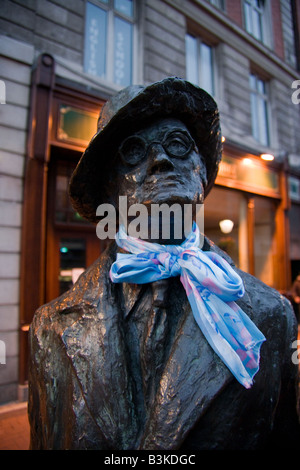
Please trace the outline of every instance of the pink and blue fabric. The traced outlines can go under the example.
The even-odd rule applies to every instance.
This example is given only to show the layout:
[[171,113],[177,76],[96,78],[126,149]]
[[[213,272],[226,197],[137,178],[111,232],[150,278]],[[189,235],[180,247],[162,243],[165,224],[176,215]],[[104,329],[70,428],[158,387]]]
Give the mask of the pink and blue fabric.
[[199,248],[200,234],[198,226],[194,223],[191,233],[181,245],[162,245],[148,242],[127,235],[122,226],[116,236],[116,241],[118,245],[131,254],[117,253],[117,260],[111,265],[110,276],[113,283],[126,282],[130,283],[143,284],[179,275],[187,295],[196,322],[210,345],[226,365],[239,382],[246,388],[250,388],[253,383],[253,378],[259,369],[260,349],[265,337],[243,310],[234,302],[243,297],[244,293],[243,281],[226,260],[216,253],[208,251],[203,251]]

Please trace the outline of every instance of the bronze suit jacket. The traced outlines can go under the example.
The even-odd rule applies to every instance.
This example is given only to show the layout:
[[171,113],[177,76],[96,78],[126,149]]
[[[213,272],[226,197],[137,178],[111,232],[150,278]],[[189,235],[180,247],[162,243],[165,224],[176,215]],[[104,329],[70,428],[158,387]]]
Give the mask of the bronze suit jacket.
[[[133,449],[161,450],[178,449],[187,451],[207,449],[248,449],[267,448],[272,445],[285,448],[298,444],[298,420],[296,412],[296,381],[297,367],[291,359],[293,353],[292,344],[296,337],[297,326],[290,304],[279,293],[248,274],[239,271],[245,284],[246,294],[238,303],[263,332],[267,340],[262,346],[260,368],[250,391],[239,384],[209,345],[194,320],[189,303],[179,278],[167,279],[168,301],[162,299],[159,283],[142,285],[114,284],[110,281],[108,273],[117,249],[113,243],[92,266],[85,271],[70,291],[36,311],[30,330],[29,418],[31,427],[31,449],[95,449],[110,450]],[[221,251],[206,239],[204,249]]]

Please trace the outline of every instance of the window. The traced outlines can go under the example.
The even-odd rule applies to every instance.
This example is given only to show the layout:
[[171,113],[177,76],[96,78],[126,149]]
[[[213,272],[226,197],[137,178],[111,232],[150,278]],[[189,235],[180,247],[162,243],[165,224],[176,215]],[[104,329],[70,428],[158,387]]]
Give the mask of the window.
[[218,8],[222,10],[225,10],[225,0],[209,0],[209,4],[210,3]]
[[54,219],[55,223],[61,224],[65,224],[69,225],[74,223],[84,225],[90,224],[78,214],[73,208],[71,204],[68,192],[69,181],[72,174],[75,168],[76,164],[75,162],[68,162],[60,160],[57,164],[56,168],[55,187],[55,208]]
[[214,83],[214,51],[212,47],[194,36],[187,34],[186,37],[186,76],[187,80],[194,84],[198,85],[212,95],[214,95],[215,90]]
[[250,87],[251,107],[252,129],[252,134],[255,139],[260,143],[266,146],[270,145],[268,114],[268,103],[267,86],[266,82],[262,80],[255,75],[250,73],[250,80],[249,78]]
[[245,27],[248,33],[255,37],[258,40],[262,42],[267,45],[270,45],[270,37],[269,30],[270,26],[268,22],[267,4],[267,0],[244,0],[244,9]]
[[102,78],[124,87],[132,84],[133,78],[133,38],[134,16],[134,0],[100,0],[94,3],[86,2],[85,38],[84,55],[84,71],[89,74]]

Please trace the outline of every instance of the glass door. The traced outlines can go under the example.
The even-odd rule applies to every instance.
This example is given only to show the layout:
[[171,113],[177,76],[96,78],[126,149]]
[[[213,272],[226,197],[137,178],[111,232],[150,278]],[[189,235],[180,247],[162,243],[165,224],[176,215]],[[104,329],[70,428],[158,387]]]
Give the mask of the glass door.
[[84,238],[76,238],[69,236],[68,238],[60,237],[59,248],[60,255],[59,278],[59,294],[63,293],[72,287],[72,286],[77,280],[80,275],[85,270],[86,266],[86,250],[87,240]]

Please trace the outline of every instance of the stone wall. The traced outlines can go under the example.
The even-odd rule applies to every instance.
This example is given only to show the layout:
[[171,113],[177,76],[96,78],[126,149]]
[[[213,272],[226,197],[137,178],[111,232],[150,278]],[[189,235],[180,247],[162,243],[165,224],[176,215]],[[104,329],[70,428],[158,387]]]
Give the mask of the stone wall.
[[0,60],[1,80],[5,82],[6,96],[6,103],[0,105],[0,215],[0,340],[5,342],[6,350],[6,364],[0,364],[0,403],[17,399],[18,393],[19,315],[20,242],[22,218],[23,183],[23,177],[26,149],[26,142],[31,76],[31,71],[34,53],[33,47],[17,40],[2,36],[0,36]]

